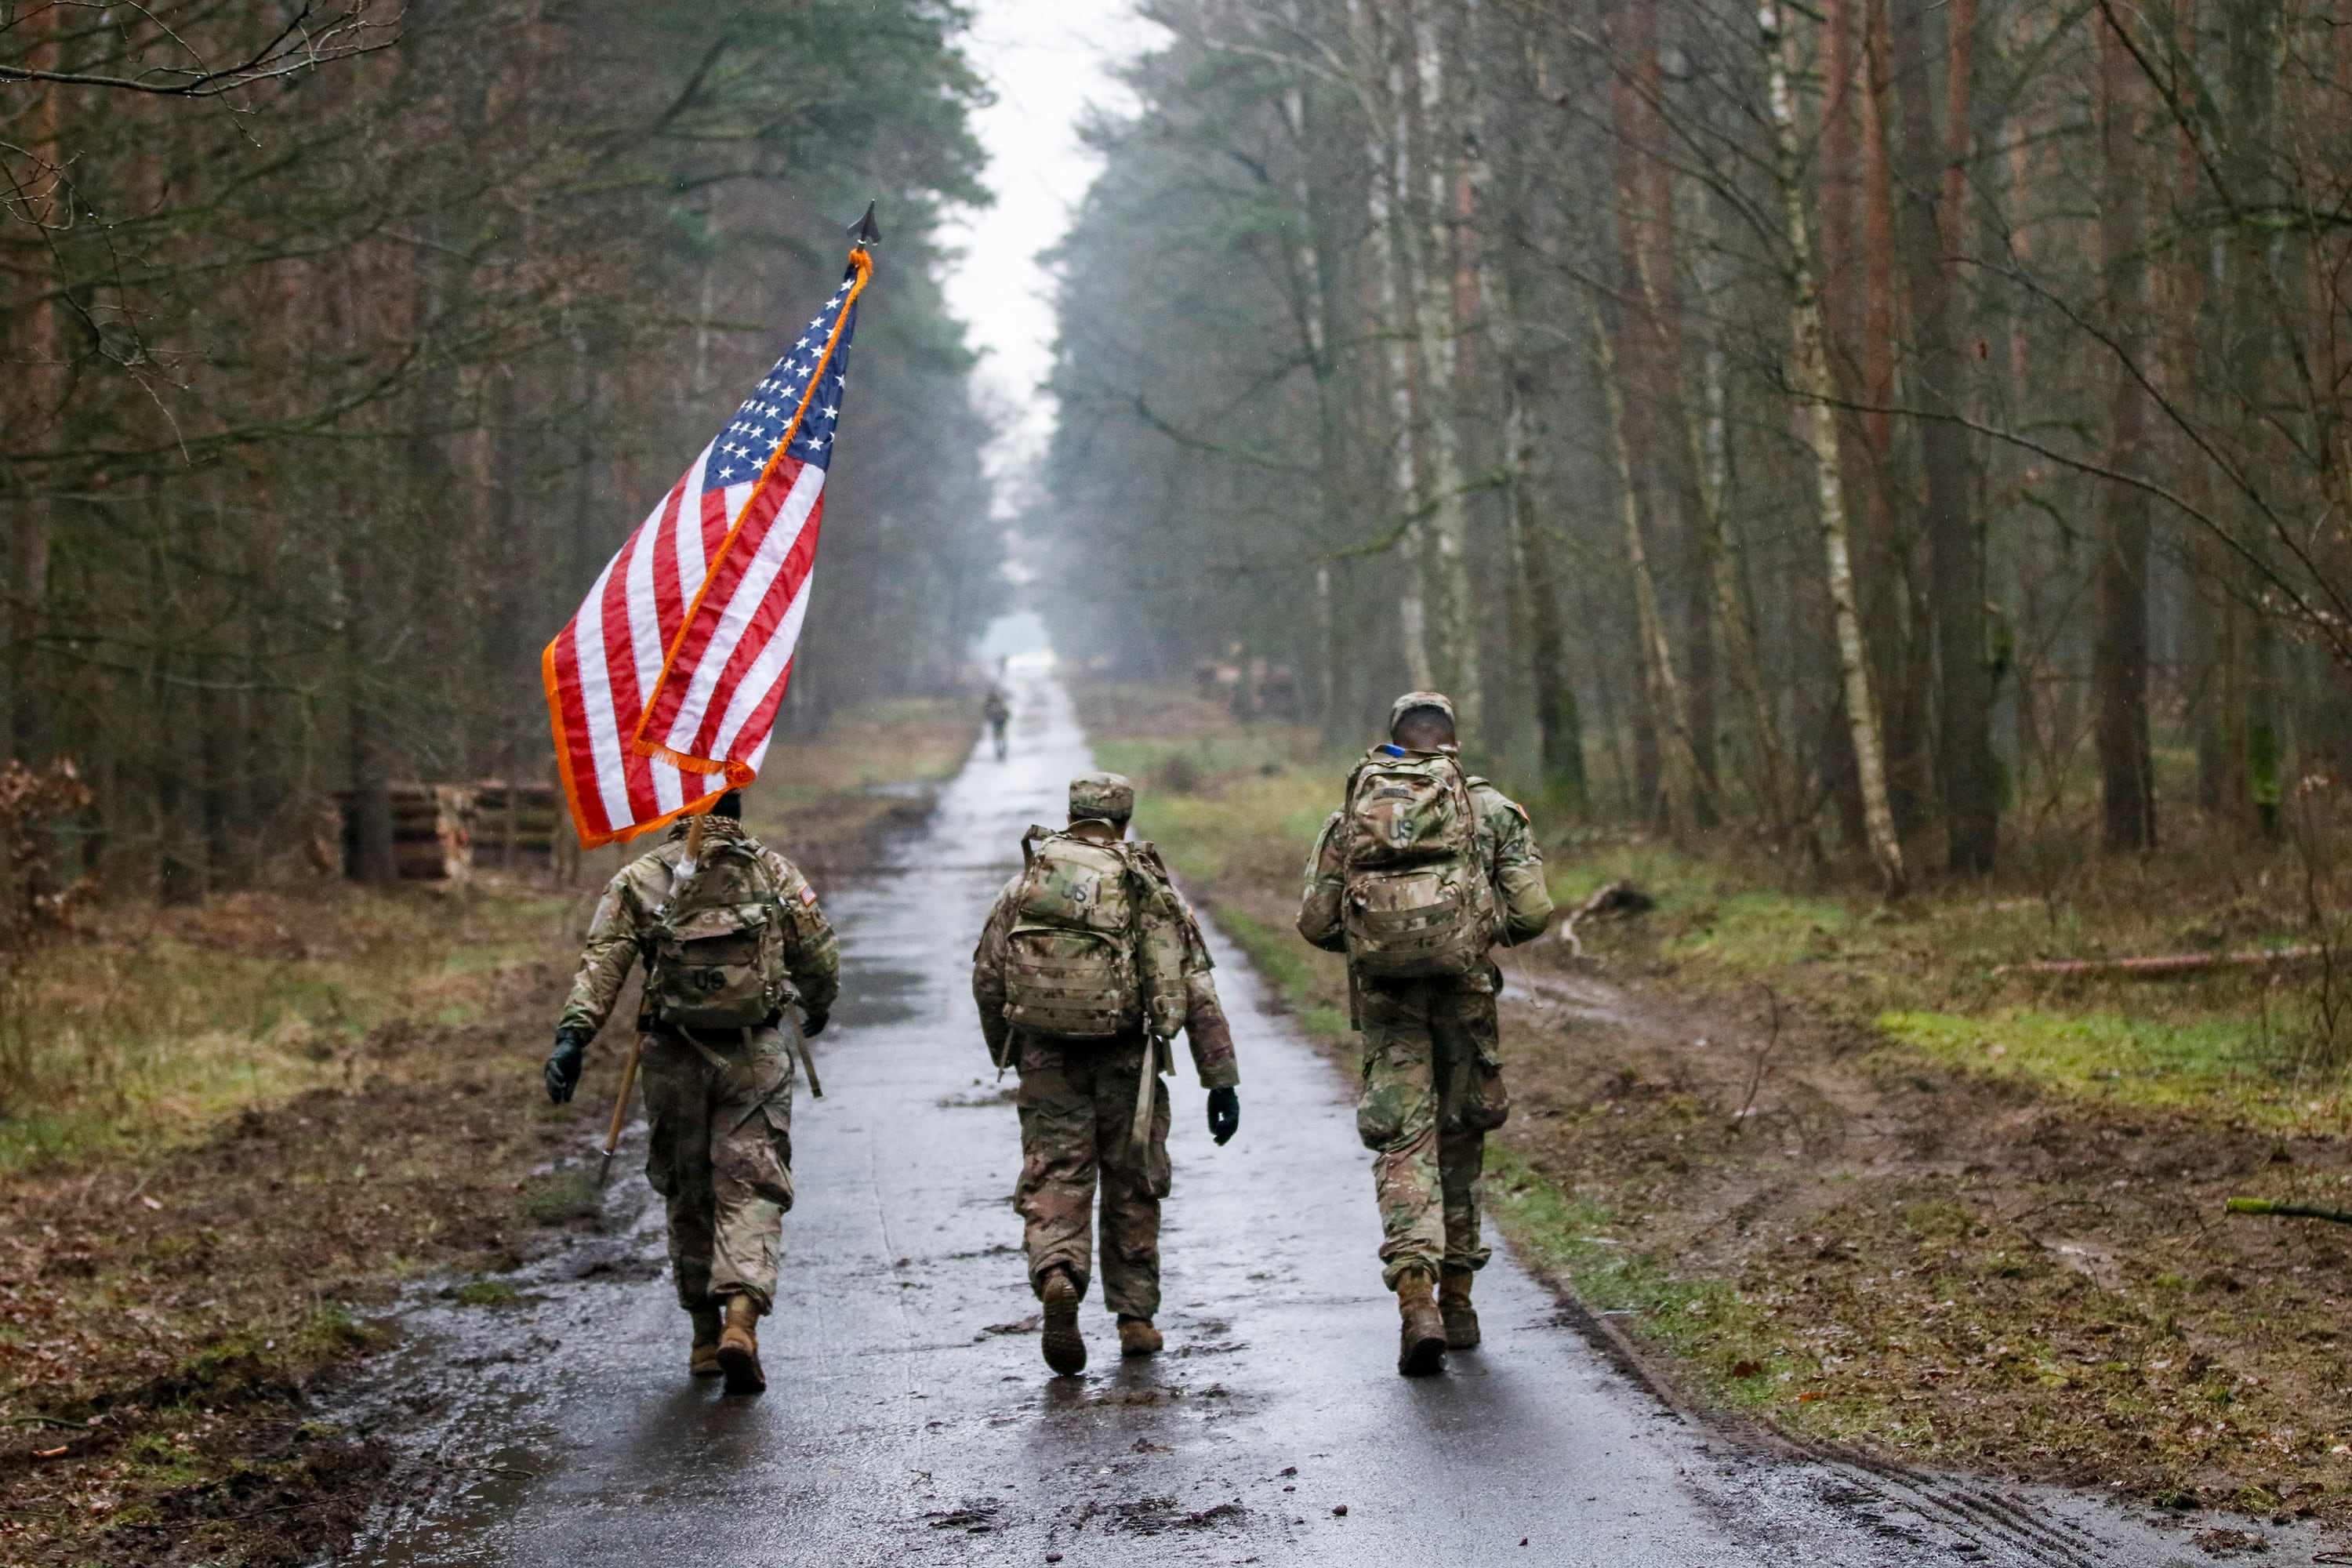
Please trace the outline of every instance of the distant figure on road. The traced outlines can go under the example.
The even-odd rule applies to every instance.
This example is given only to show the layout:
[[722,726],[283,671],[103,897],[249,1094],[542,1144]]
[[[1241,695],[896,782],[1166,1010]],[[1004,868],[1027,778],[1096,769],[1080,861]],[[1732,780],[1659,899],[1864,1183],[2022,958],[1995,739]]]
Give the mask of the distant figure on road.
[[1347,954],[1365,1066],[1358,1110],[1359,1137],[1374,1152],[1384,1281],[1399,1297],[1402,1323],[1399,1372],[1418,1376],[1441,1371],[1447,1348],[1473,1349],[1481,1340],[1470,1287],[1489,1256],[1481,1240],[1478,1189],[1486,1132],[1505,1121],[1508,1100],[1500,1078],[1496,1001],[1501,978],[1488,953],[1496,941],[1513,946],[1541,934],[1554,913],[1528,814],[1485,780],[1462,772],[1451,700],[1422,690],[1399,698],[1391,711],[1390,743],[1373,748],[1349,776],[1342,807],[1326,822],[1309,863],[1297,930],[1313,946]]
[[1104,1304],[1116,1314],[1123,1355],[1152,1355],[1163,1347],[1158,1328],[1160,1200],[1170,1193],[1170,1101],[1157,1073],[1172,1068],[1166,1047],[1179,1028],[1187,1034],[1214,1142],[1223,1146],[1238,1128],[1237,1065],[1201,932],[1151,846],[1124,841],[1135,793],[1125,777],[1096,772],[1071,782],[1066,832],[1033,826],[1023,844],[1025,866],[995,900],[974,956],[972,989],[992,1059],[1019,1071],[1018,1108],[1024,1161],[1014,1200],[1023,1217],[1030,1280],[1044,1307],[1041,1350],[1055,1373],[1081,1372],[1087,1357],[1076,1314],[1089,1278],[1092,1212],[1099,1172]]
[[1007,728],[1012,710],[1010,702],[1001,687],[992,684],[985,700],[983,711],[991,730],[995,759],[1001,763],[1006,759],[1008,750]]
[[646,1174],[667,1203],[671,1262],[678,1298],[694,1325],[688,1367],[695,1377],[725,1375],[728,1394],[757,1394],[766,1387],[756,1340],[756,1321],[772,1309],[783,1213],[792,1206],[790,1123],[794,1062],[783,1028],[819,1035],[839,990],[837,943],[812,888],[793,865],[740,827],[740,793],[729,790],[706,816],[676,824],[663,843],[614,875],[597,907],[544,1075],[550,1098],[560,1104],[572,1099],[586,1047],[613,1008],[634,962],[643,958],[647,971],[638,1017],[646,1103],[652,1129]]

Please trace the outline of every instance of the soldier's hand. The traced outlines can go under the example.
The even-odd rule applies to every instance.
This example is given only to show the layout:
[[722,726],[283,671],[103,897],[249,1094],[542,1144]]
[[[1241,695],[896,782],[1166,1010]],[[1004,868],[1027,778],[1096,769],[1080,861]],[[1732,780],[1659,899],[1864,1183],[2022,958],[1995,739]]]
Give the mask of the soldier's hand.
[[581,1076],[586,1048],[592,1037],[587,1032],[576,1029],[558,1030],[554,1047],[546,1059],[543,1073],[546,1089],[551,1102],[561,1105],[571,1100]]
[[814,1038],[822,1033],[829,1021],[829,1014],[824,1012],[811,1012],[804,1015],[802,1031],[803,1038]]
[[1233,1137],[1238,1129],[1240,1111],[1237,1089],[1229,1086],[1209,1089],[1207,1100],[1208,1125],[1214,1143],[1222,1147]]

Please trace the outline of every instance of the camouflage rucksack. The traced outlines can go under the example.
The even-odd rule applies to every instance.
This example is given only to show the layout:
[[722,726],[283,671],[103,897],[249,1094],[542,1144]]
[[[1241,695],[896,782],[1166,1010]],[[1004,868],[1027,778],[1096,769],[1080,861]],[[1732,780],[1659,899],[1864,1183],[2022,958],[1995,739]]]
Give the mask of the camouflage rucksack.
[[753,845],[715,835],[702,842],[700,855],[652,918],[647,941],[646,1007],[660,1024],[688,1028],[744,1028],[765,1024],[778,1014],[793,994],[785,955],[784,914],[775,882]]
[[1350,777],[1339,830],[1346,870],[1341,909],[1349,965],[1364,974],[1381,977],[1451,977],[1471,973],[1486,963],[1494,924],[1494,901],[1486,873],[1485,831],[1458,763],[1448,753],[1399,753],[1383,747],[1366,758]]
[[1014,1027],[1042,1036],[1084,1039],[1113,1037],[1139,1026],[1144,991],[1139,970],[1137,931],[1142,891],[1128,858],[1128,847],[1033,827],[1024,845],[1026,867],[1015,888],[1005,971],[1005,1017]]

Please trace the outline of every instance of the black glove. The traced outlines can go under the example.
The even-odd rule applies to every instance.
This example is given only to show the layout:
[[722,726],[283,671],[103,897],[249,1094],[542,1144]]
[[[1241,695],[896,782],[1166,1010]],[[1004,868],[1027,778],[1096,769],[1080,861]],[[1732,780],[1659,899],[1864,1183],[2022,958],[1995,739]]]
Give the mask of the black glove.
[[801,1031],[804,1039],[814,1038],[822,1033],[829,1021],[829,1013],[818,1011],[805,1013]]
[[547,1091],[551,1101],[560,1105],[571,1100],[582,1073],[585,1051],[593,1037],[589,1032],[577,1029],[562,1029],[557,1032],[555,1047],[546,1059],[543,1073]]
[[1208,1124],[1214,1143],[1222,1147],[1234,1135],[1239,1126],[1240,1111],[1237,1089],[1231,1087],[1210,1089],[1207,1100]]

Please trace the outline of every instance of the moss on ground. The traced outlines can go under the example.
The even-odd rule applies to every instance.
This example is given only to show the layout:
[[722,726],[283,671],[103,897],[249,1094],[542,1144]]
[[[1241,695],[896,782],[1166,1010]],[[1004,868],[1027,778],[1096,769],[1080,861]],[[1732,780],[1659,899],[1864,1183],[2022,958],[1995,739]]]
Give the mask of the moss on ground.
[[2278,1055],[2261,1017],[2211,1016],[2179,1022],[2101,1012],[2074,1014],[2032,1007],[2002,1007],[1977,1016],[1920,1012],[1888,1012],[1875,1021],[1885,1038],[1945,1066],[2022,1079],[2082,1099],[2149,1107],[2200,1108],[2220,1105],[2262,1124],[2289,1129],[2340,1125],[2341,1082],[2332,1079],[2310,1091],[2322,1098],[2294,1099],[2276,1070]]

